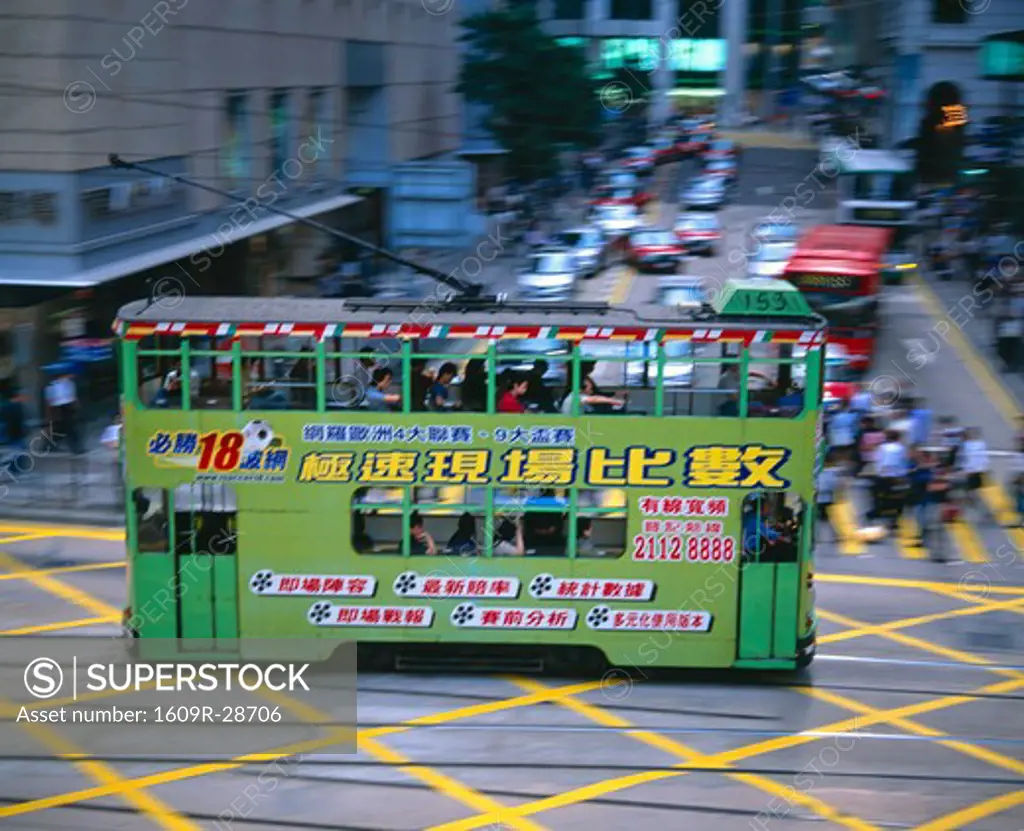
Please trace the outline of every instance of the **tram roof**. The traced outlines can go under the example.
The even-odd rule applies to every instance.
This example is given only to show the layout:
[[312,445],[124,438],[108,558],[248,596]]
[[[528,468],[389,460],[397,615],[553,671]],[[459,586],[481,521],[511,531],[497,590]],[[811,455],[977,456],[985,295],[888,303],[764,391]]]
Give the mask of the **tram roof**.
[[449,308],[440,307],[438,302],[392,301],[286,298],[218,297],[175,297],[175,306],[143,300],[126,304],[117,312],[120,324],[145,324],[172,335],[192,323],[204,328],[219,324],[233,328],[269,325],[294,328],[319,327],[334,324],[371,326],[408,324],[412,328],[429,327],[499,326],[512,327],[535,326],[575,329],[579,327],[620,328],[683,328],[724,326],[742,330],[819,329],[823,324],[815,318],[727,316],[718,315],[708,307],[673,307],[650,304],[627,307],[596,303],[558,304],[512,302],[463,306],[457,298]]

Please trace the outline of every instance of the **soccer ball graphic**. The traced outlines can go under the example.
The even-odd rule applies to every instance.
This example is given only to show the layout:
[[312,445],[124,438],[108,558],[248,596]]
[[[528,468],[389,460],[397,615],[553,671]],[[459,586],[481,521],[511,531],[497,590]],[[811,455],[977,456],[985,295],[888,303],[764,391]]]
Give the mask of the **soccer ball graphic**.
[[269,448],[273,443],[274,435],[269,423],[261,420],[252,420],[242,429],[243,441],[242,454],[245,456],[255,452],[261,452]]

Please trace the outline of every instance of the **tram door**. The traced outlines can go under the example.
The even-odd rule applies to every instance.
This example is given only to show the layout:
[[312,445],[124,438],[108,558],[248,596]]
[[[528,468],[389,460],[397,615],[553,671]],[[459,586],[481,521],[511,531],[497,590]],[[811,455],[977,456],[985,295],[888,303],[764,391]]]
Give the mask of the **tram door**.
[[805,525],[805,507],[798,495],[777,492],[749,494],[744,501],[742,519],[742,558],[739,577],[739,614],[737,648],[737,659],[744,660],[792,659],[796,650],[799,608],[801,530]]
[[178,637],[184,640],[183,650],[191,652],[232,651],[237,650],[238,626],[237,559],[237,503],[234,489],[224,485],[208,484],[188,484],[177,487],[174,494],[174,515],[175,565],[178,623]]

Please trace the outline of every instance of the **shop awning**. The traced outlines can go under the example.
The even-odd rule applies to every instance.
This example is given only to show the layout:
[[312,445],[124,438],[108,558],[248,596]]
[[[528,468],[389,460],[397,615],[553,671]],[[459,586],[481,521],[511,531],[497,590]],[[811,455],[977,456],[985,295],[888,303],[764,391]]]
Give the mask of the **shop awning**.
[[[84,288],[94,286],[176,261],[208,248],[216,247],[215,239],[209,231],[197,236],[134,256],[124,258],[102,266],[62,276],[54,276],[43,274],[19,274],[6,270],[0,270],[0,285],[46,287]],[[344,194],[293,208],[288,211],[298,217],[307,218],[349,206],[361,201],[362,197]],[[279,215],[270,215],[254,222],[244,228],[235,228],[231,236],[232,243],[251,237],[261,235],[293,223],[293,219]]]

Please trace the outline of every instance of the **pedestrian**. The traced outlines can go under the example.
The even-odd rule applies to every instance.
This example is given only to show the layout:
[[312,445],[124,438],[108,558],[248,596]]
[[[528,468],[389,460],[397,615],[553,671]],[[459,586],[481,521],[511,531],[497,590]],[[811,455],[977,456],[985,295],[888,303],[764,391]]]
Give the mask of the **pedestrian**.
[[876,459],[872,510],[869,514],[869,519],[887,518],[892,529],[896,530],[906,497],[907,483],[906,479],[909,469],[909,459],[906,446],[901,442],[899,432],[890,429],[885,432],[885,441],[878,447]]
[[935,460],[932,454],[920,447],[915,447],[912,452],[908,478],[909,484],[907,503],[912,509],[918,532],[918,545],[927,546],[927,533],[932,525],[932,511],[934,503],[930,489],[935,473]]
[[910,406],[910,418],[912,423],[911,434],[911,445],[926,445],[931,436],[932,426],[932,412],[923,398],[914,399]]
[[871,413],[873,408],[873,397],[868,383],[862,382],[858,387],[851,397],[849,404],[849,408],[853,411],[861,415],[867,415]]
[[22,396],[16,392],[8,395],[3,407],[3,413],[6,432],[6,442],[9,453],[3,464],[4,468],[14,476],[19,472],[16,462],[18,456],[26,451],[26,423],[24,403]]
[[842,402],[838,410],[832,415],[828,425],[828,438],[830,447],[841,464],[848,465],[854,461],[857,438],[857,431],[860,420],[860,416],[850,408],[848,402]]
[[861,421],[861,433],[858,442],[858,456],[855,475],[873,478],[875,474],[876,455],[879,447],[884,441],[885,437],[884,433],[878,426],[874,418],[866,415]]
[[54,440],[65,439],[70,453],[77,455],[81,453],[78,430],[78,397],[73,375],[68,371],[53,380],[47,387],[45,393],[49,421],[55,433]]
[[942,528],[958,521],[959,517],[954,475],[950,467],[939,464],[929,488],[934,506],[931,516],[933,525],[927,537],[930,541],[928,548],[933,560],[939,563],[955,563],[960,561],[946,559],[947,538]]
[[830,451],[827,455],[822,470],[818,473],[816,493],[817,513],[818,521],[824,523],[831,533],[834,542],[839,542],[839,536],[831,517],[831,513],[841,482],[842,469],[835,451]]
[[981,502],[980,493],[981,488],[985,486],[989,465],[987,445],[981,437],[980,432],[977,428],[973,427],[966,431],[959,462],[959,471],[962,478],[965,495],[965,502],[969,502],[977,511],[981,518],[985,518],[985,513]]

